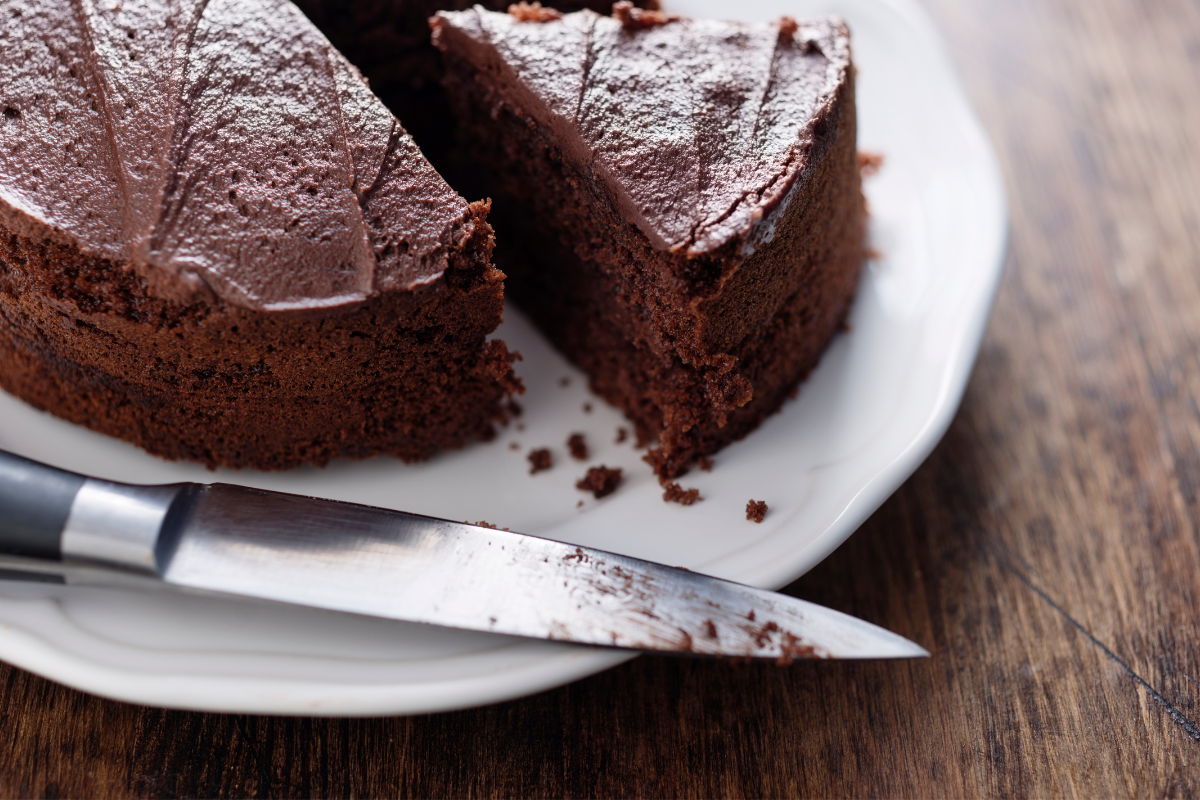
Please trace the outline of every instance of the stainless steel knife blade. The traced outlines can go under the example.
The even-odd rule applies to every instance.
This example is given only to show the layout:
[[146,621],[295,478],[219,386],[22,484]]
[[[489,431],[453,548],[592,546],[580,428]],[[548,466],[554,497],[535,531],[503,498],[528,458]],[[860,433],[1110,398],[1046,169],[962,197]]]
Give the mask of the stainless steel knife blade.
[[64,576],[68,582],[118,577],[154,582],[189,591],[214,592],[457,628],[638,650],[787,661],[810,658],[857,659],[922,657],[929,654],[920,646],[865,621],[788,596],[634,558],[490,528],[371,507],[221,484],[146,487],[88,479],[73,497],[60,535],[60,563],[13,553],[0,559],[0,570]]

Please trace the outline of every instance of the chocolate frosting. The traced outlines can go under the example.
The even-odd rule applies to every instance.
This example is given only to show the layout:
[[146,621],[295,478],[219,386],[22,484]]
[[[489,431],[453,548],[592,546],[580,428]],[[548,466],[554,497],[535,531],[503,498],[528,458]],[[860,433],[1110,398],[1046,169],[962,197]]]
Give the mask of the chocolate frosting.
[[788,18],[776,25],[754,25],[659,16],[632,24],[586,11],[544,21],[521,21],[512,15],[485,11],[478,6],[463,12],[440,12],[434,20],[434,42],[469,59],[477,67],[502,77],[510,102],[554,132],[565,152],[604,181],[624,218],[642,231],[657,249],[702,255],[738,239],[748,246],[769,236],[773,216],[785,202],[808,162],[815,125],[831,105],[850,68],[849,33],[844,23],[834,18],[798,25]]
[[21,234],[71,244],[85,253],[126,263],[145,275],[154,293],[179,300],[214,295],[232,305],[269,312],[355,304],[381,291],[405,290],[437,279],[446,268],[448,250],[473,222],[466,202],[445,184],[358,73],[288,1],[281,0],[0,0],[0,223]]

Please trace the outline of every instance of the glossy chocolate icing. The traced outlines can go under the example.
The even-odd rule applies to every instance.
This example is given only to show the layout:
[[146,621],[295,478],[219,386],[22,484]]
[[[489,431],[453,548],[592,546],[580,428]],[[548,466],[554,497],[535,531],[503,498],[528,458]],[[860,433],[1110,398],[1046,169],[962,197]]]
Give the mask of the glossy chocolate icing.
[[566,153],[604,181],[624,218],[639,228],[657,249],[703,255],[736,241],[749,248],[771,236],[773,224],[809,161],[814,127],[824,116],[851,70],[848,28],[838,19],[798,24],[788,18],[775,25],[752,25],[627,12],[611,18],[586,11],[542,21],[523,21],[516,16],[476,9],[439,13],[434,21],[434,42],[502,78],[507,101],[552,130]]
[[145,276],[154,294],[180,301],[215,296],[231,305],[268,312],[355,304],[379,292],[403,290],[436,280],[447,267],[447,250],[474,225],[466,203],[432,169],[402,127],[369,90],[360,75],[287,0],[279,0],[0,0],[0,224],[19,234],[71,244],[84,253],[130,265]]

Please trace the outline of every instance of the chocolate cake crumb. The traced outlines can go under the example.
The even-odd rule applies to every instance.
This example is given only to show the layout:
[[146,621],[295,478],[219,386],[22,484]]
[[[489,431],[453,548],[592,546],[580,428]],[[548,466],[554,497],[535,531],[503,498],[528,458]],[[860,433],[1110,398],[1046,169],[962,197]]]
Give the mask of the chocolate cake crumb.
[[622,480],[622,470],[618,468],[611,468],[601,465],[589,469],[585,477],[579,480],[576,484],[577,489],[584,491],[591,491],[597,499],[604,497],[615,492]]
[[772,634],[779,631],[779,625],[773,621],[769,621],[756,631],[750,631],[753,637],[757,646],[761,648],[770,641]]
[[506,405],[506,410],[512,417],[516,418],[522,416],[523,412],[523,407],[516,401],[510,398],[510,399]]
[[655,27],[680,20],[682,16],[675,14],[666,14],[660,11],[645,10],[634,7],[633,3],[628,0],[622,0],[614,3],[612,15],[627,29],[642,29]]
[[768,510],[768,506],[765,502],[752,499],[748,501],[746,508],[746,516],[747,520],[757,523],[761,523],[765,517]]
[[590,414],[592,412],[593,408],[591,403],[587,403],[585,402],[582,407],[582,410],[586,413]]
[[553,459],[551,451],[545,448],[532,450],[527,457],[531,464],[530,475],[536,474],[541,471],[548,470],[553,466]]
[[790,388],[787,393],[787,398],[790,400],[794,400],[798,397],[799,391],[799,386],[797,385]]
[[569,386],[571,382],[570,377],[565,376],[560,378],[558,383],[560,387],[565,388]]
[[704,472],[711,472],[714,464],[713,460],[706,456],[701,456],[696,459],[697,466]]
[[514,441],[509,444],[509,449],[513,451],[518,451],[522,448],[519,443]]
[[797,21],[793,18],[788,16],[782,16],[779,21],[779,26],[780,34],[785,37],[793,37],[799,28]]
[[617,444],[621,444],[627,440],[629,433],[627,429],[623,427],[619,427],[617,430],[617,433],[615,441]]
[[576,505],[576,508],[583,508],[585,504],[585,500],[579,500]]
[[525,431],[525,427],[524,423],[522,423],[518,422],[515,427],[515,429],[519,432],[523,432]]
[[586,460],[590,454],[583,433],[572,433],[567,442],[567,446],[572,457],[578,460]]
[[664,484],[665,488],[663,495],[664,502],[675,502],[687,506],[693,505],[694,503],[703,499],[700,495],[698,488],[692,488],[685,490],[676,482],[669,481]]
[[857,156],[857,162],[860,173],[864,177],[869,177],[877,173],[884,163],[884,155],[865,151],[858,151]]
[[544,8],[541,3],[536,0],[532,3],[523,1],[512,4],[508,7],[508,13],[521,22],[546,22],[561,19],[564,14],[556,9]]
[[495,530],[498,529],[497,525],[490,523],[486,521],[478,521],[472,524],[476,526]]
[[706,634],[708,638],[716,640],[718,637],[716,626],[711,619],[704,621],[704,623]]
[[805,643],[799,638],[788,632],[784,631],[781,646],[781,654],[776,663],[780,666],[789,666],[798,658],[805,659],[816,657],[817,653],[816,647]]

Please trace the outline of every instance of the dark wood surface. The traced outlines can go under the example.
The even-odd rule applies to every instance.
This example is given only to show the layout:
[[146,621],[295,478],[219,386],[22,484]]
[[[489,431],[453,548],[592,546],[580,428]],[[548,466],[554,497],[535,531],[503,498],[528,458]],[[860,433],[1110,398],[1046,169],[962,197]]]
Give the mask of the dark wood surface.
[[97,699],[0,664],[0,796],[793,796],[1200,796],[1200,5],[1193,0],[927,0],[1000,154],[1011,197],[1012,233],[1006,276],[976,369],[957,420],[928,462],[845,546],[788,591],[888,626],[929,646],[934,658],[913,663],[752,665],[646,658],[553,692],[478,710],[414,718],[341,720],[209,715],[143,708]]

